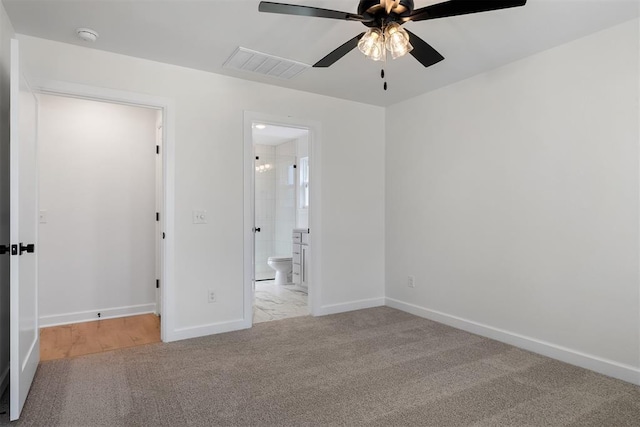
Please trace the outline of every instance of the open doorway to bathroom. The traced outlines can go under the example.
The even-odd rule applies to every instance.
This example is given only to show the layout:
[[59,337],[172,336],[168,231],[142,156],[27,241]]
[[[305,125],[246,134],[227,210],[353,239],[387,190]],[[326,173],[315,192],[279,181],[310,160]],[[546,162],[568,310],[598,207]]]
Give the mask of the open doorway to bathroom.
[[308,294],[308,273],[310,261],[309,218],[310,199],[309,174],[309,148],[310,138],[308,129],[254,121],[251,126],[254,164],[254,268],[253,323],[258,323],[292,317],[309,315]]

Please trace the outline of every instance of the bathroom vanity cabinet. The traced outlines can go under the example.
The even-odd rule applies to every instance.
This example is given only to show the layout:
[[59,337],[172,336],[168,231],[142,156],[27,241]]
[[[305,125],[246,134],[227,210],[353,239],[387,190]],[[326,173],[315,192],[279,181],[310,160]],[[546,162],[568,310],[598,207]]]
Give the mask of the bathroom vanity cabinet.
[[307,268],[309,256],[309,236],[308,229],[294,229],[292,234],[293,242],[292,258],[293,266],[293,283],[303,287],[308,287],[308,270]]

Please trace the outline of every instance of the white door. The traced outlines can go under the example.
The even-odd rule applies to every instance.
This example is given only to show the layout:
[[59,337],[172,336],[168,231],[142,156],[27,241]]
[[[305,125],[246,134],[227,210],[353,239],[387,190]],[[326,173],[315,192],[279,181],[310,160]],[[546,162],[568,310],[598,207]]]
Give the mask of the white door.
[[35,250],[37,246],[37,179],[36,156],[37,102],[24,77],[20,74],[18,44],[18,40],[11,40],[10,109],[10,225],[11,250],[10,273],[10,417],[12,421],[18,419],[32,383],[40,357],[38,321],[37,288],[37,260]]
[[162,225],[165,219],[160,217],[164,215],[163,206],[163,170],[162,151],[163,127],[161,123],[161,116],[156,131],[156,163],[155,167],[156,187],[156,272],[156,315],[162,316],[162,287],[160,287],[165,285],[159,281],[162,276],[162,267],[164,262],[163,241],[163,229]]

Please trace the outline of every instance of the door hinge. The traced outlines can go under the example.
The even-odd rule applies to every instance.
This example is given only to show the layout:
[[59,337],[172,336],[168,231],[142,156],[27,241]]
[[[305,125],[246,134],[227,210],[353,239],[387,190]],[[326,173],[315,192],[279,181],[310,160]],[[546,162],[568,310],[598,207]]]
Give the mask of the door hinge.
[[35,251],[35,245],[33,244],[29,244],[25,245],[21,243],[20,242],[19,249],[19,255],[21,255],[25,252],[30,253],[34,253]]
[[156,212],[156,221],[159,221],[160,219],[160,213],[158,212]]
[[11,249],[9,245],[0,245],[0,255],[10,253],[10,249]]
[[162,235],[162,239],[165,239],[165,232],[163,232]]
[[156,154],[160,154],[160,146],[158,145],[156,145]]
[[156,281],[156,288],[159,288],[160,286],[160,281],[158,278]]

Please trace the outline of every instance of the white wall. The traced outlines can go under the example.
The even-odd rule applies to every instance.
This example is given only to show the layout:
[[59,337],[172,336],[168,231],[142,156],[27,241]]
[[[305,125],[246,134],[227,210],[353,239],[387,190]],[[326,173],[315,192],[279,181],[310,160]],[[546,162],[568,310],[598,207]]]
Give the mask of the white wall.
[[[10,47],[10,40],[15,33],[3,6],[0,2],[0,244],[9,245],[9,129],[9,101]],[[9,328],[9,255],[1,255],[0,260],[0,394],[4,389],[8,380],[10,335]]]
[[[320,205],[316,217],[322,229],[322,248],[313,257],[320,256],[322,277],[319,304],[325,312],[383,303],[384,287],[384,109],[358,103],[231,78],[204,72],[26,36],[20,36],[28,75],[32,80],[51,79],[149,94],[173,99],[175,104],[176,217],[175,230],[175,338],[219,331],[243,318],[243,122],[245,110],[318,122],[322,131],[319,151],[322,164]],[[192,209],[208,210],[209,224],[193,226]],[[215,289],[218,301],[215,305],[207,302],[207,289]],[[353,176],[368,176],[368,180],[358,180],[358,191],[353,191]],[[353,268],[354,264],[368,268]]]
[[[639,188],[638,23],[637,19],[388,108],[386,151],[386,294],[389,304],[528,347],[585,366],[640,383],[638,203]],[[407,287],[407,275],[416,275],[415,290]]]
[[292,140],[275,146],[276,158],[276,187],[275,210],[275,243],[273,255],[288,256],[292,256],[292,232],[295,227],[295,217],[296,212],[295,207],[296,198],[295,189],[296,175],[293,166],[296,162],[296,141]]
[[144,108],[49,95],[39,95],[39,208],[46,213],[46,223],[39,224],[39,311],[41,326],[97,319],[100,312],[102,318],[155,311],[155,214],[156,110]]

